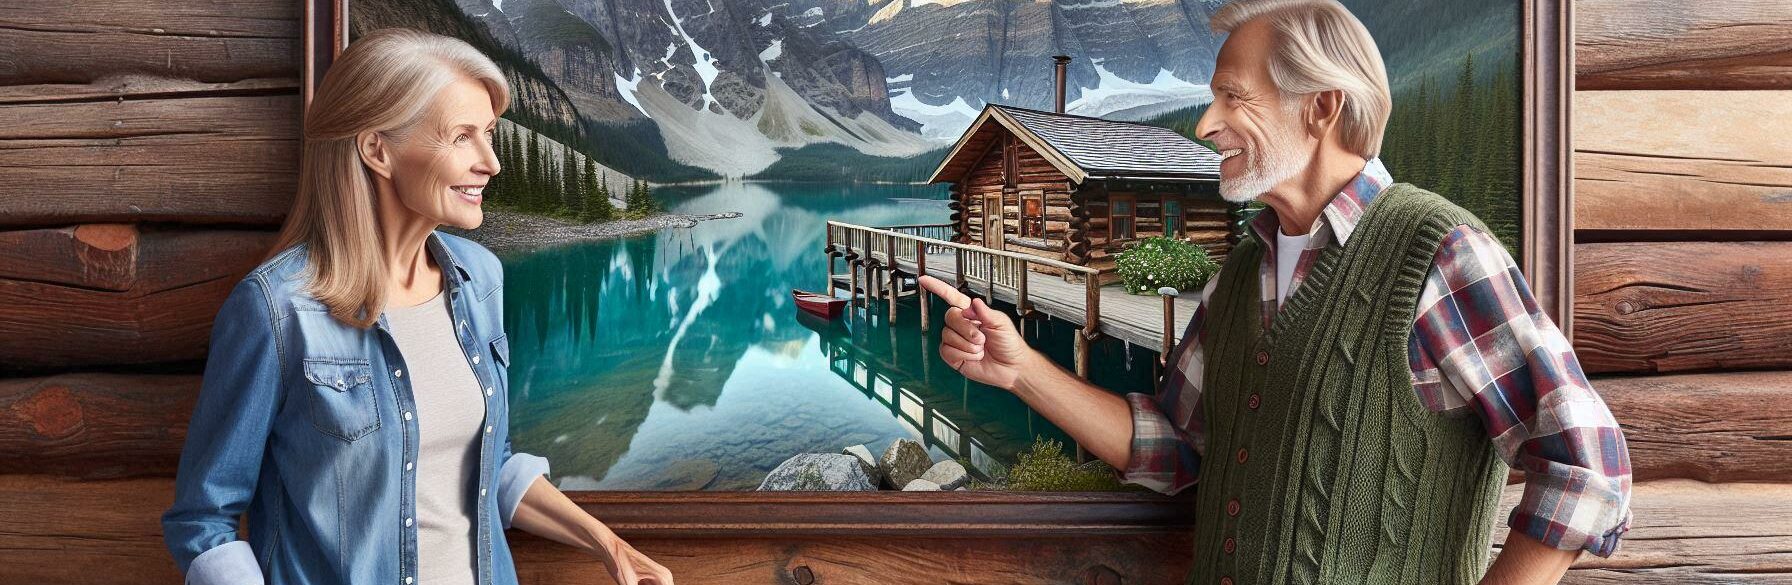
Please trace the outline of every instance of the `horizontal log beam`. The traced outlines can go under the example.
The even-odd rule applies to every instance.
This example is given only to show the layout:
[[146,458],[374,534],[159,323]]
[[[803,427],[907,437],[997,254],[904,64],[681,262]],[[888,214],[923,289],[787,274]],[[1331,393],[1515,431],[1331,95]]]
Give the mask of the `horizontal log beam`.
[[[1178,518],[1187,512],[1137,514],[1135,501],[1149,495],[1013,494],[964,492],[867,494],[655,493],[628,494],[576,492],[573,499],[646,554],[667,565],[681,583],[796,583],[805,568],[813,582],[937,583],[1088,583],[1087,576],[1103,567],[1133,583],[1178,582],[1188,567],[1190,540],[1181,519],[1169,529],[1151,518]],[[1612,558],[1582,555],[1563,584],[1641,583],[1648,584],[1782,582],[1792,575],[1792,485],[1663,480],[1637,483],[1633,491],[1633,526]],[[179,583],[160,536],[159,515],[172,501],[172,479],[138,479],[83,482],[31,475],[0,475],[0,563],[16,581],[49,585],[98,582],[122,574],[135,583]],[[529,582],[605,583],[595,558],[517,531],[509,532],[521,574]],[[1147,509],[1181,510],[1187,503],[1158,497]],[[1523,487],[1508,486],[1501,503],[1507,509],[1517,502]],[[1494,541],[1505,539],[1503,521]]]
[[[1618,551],[1608,559],[1583,553],[1561,583],[1571,585],[1622,583],[1673,584],[1696,583],[1792,583],[1792,485],[1739,483],[1711,484],[1687,480],[1662,480],[1635,484],[1631,504],[1634,517],[1630,531],[1621,539]],[[1502,510],[1509,509],[1519,501],[1523,486],[1507,486],[1502,499]],[[1495,542],[1504,542],[1506,530],[1503,520],[1496,529]]]
[[88,373],[35,378],[0,379],[0,473],[29,473],[62,475],[92,479],[140,476],[174,476],[201,379],[191,375],[129,375]]
[[102,365],[142,364],[202,359],[216,310],[241,277],[259,263],[274,240],[272,232],[231,230],[141,230],[129,225],[88,225],[70,228],[0,232],[0,244],[7,244],[0,256],[7,268],[0,269],[0,365],[0,370],[62,369]]
[[1792,372],[1729,372],[1706,374],[1595,378],[1590,382],[1609,407],[1624,431],[1635,479],[1685,478],[1711,482],[1763,481],[1792,483],[1792,406]]
[[0,166],[7,168],[13,193],[55,193],[54,197],[32,195],[0,198],[0,227],[63,225],[76,223],[154,221],[277,225],[290,207],[297,179],[299,101],[295,95],[246,96],[13,105],[0,108]]
[[1792,89],[1792,14],[1782,0],[1740,0],[1718,3],[1691,3],[1678,0],[1578,0],[1574,1],[1576,89],[1582,90],[1609,89]]
[[1760,120],[1792,120],[1792,91],[1620,91],[1575,93],[1575,224],[1577,241],[1698,240],[1792,240],[1792,140],[1786,140],[1780,127]]
[[0,86],[71,84],[77,85],[124,77],[147,77],[224,84],[254,79],[297,79],[299,75],[299,31],[300,3],[276,0],[251,0],[231,3],[227,10],[205,0],[173,0],[148,3],[113,0],[90,2],[60,2],[53,0],[16,0],[0,10],[0,54],[8,55],[7,67],[0,68]]
[[1581,366],[1589,373],[1647,372],[1678,372],[1707,369],[1792,368],[1792,322],[1782,317],[1792,300],[1792,242],[1630,242],[1575,245],[1575,345]]

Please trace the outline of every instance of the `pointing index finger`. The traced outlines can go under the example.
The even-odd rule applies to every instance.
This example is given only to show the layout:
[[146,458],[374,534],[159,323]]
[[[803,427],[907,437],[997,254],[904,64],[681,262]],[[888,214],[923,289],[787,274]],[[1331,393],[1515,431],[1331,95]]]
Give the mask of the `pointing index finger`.
[[967,309],[971,307],[971,298],[945,282],[931,276],[923,275],[918,278],[919,284],[928,291],[944,300],[948,305],[962,309]]

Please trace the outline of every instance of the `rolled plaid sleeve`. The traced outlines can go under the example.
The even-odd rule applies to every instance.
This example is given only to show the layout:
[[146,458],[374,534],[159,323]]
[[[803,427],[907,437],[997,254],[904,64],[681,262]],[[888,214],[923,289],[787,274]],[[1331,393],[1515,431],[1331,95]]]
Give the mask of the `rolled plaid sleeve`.
[[1204,355],[1201,336],[1206,304],[1218,282],[1218,277],[1209,279],[1201,294],[1200,301],[1181,340],[1173,350],[1172,368],[1156,396],[1139,393],[1127,393],[1133,425],[1130,457],[1126,468],[1117,472],[1122,482],[1140,485],[1161,493],[1175,494],[1197,482],[1204,438],[1200,413],[1201,381]]
[[1630,524],[1631,468],[1623,434],[1606,405],[1589,384],[1566,337],[1536,302],[1515,262],[1494,237],[1464,224],[1444,238],[1421,296],[1409,351],[1416,390],[1427,407],[1440,412],[1469,407],[1482,421],[1501,459],[1526,473],[1524,495],[1507,520],[1510,527],[1556,549],[1585,550],[1599,556],[1611,556]]

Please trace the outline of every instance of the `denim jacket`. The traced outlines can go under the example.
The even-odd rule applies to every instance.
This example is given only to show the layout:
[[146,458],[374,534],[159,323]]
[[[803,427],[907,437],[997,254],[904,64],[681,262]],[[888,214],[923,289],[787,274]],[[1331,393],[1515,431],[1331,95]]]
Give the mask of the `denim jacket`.
[[[299,243],[252,270],[230,293],[215,319],[202,385],[179,462],[173,506],[162,516],[165,542],[188,583],[413,584],[417,576],[416,461],[419,445],[411,379],[382,313],[375,327],[363,330],[338,322],[306,291],[307,245]],[[437,231],[428,236],[426,247],[443,271],[446,299],[463,351],[485,394],[485,425],[479,452],[477,507],[471,512],[476,528],[475,573],[480,584],[512,585],[518,582],[504,532],[527,487],[548,469],[546,459],[512,451],[508,433],[508,349],[502,321],[502,268],[496,256],[475,242]],[[248,513],[247,542],[238,539],[239,514]]]

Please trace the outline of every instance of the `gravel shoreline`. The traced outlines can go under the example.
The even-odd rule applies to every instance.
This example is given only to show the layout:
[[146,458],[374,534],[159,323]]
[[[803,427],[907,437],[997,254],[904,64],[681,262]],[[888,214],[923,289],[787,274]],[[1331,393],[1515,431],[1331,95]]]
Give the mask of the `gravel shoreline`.
[[628,237],[669,228],[690,228],[703,221],[741,217],[739,212],[694,215],[684,214],[663,214],[636,220],[616,220],[595,224],[577,224],[554,218],[510,211],[486,210],[480,227],[471,231],[445,226],[440,227],[443,231],[471,239],[495,251],[546,247],[581,241]]

